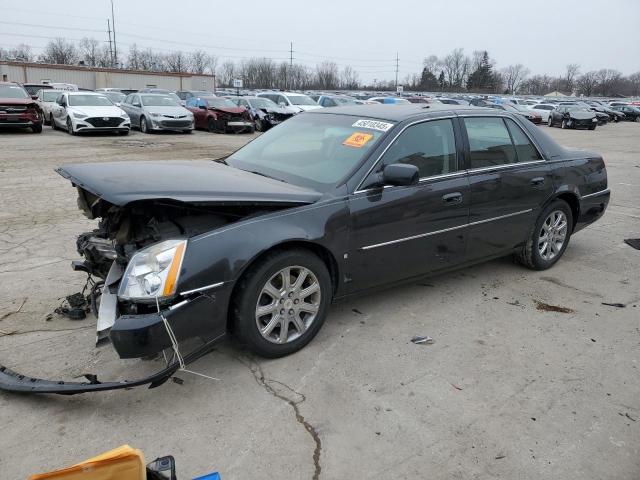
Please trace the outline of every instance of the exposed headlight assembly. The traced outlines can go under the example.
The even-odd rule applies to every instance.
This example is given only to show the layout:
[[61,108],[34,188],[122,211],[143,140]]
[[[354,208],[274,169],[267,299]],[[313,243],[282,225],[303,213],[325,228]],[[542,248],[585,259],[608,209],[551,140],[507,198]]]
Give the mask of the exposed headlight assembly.
[[131,259],[121,281],[118,292],[118,298],[126,300],[149,300],[157,297],[161,299],[172,296],[175,292],[187,244],[187,240],[168,240],[150,246],[139,251]]

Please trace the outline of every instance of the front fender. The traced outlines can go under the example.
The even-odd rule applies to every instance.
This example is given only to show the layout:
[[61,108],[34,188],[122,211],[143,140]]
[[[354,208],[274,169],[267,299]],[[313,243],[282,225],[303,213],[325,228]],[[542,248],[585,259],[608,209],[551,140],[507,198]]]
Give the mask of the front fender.
[[327,249],[334,257],[340,270],[341,260],[347,251],[348,206],[345,198],[338,200],[333,199],[310,205],[282,210],[252,218],[205,233],[190,240],[183,262],[180,279],[179,291],[196,289],[221,282],[235,282],[252,262],[263,253],[278,245],[293,241],[309,242]]

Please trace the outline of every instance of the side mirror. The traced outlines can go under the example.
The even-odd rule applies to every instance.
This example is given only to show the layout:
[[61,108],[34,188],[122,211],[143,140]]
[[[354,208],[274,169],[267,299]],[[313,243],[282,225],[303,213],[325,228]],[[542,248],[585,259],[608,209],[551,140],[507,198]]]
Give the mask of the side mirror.
[[116,102],[115,105],[115,106],[120,107],[121,107],[121,103],[120,102]]
[[33,95],[30,96],[32,100],[38,100],[38,98],[39,98],[37,94]]
[[141,107],[141,103],[136,102],[132,104],[132,106],[137,107]]
[[415,165],[407,164],[390,164],[385,167],[382,173],[382,181],[384,185],[405,186],[416,185],[419,181],[419,173],[418,169]]

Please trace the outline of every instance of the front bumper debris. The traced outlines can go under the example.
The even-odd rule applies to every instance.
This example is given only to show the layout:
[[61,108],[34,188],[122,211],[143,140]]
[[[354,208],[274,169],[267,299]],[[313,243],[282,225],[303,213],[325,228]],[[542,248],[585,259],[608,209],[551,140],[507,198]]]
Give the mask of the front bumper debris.
[[[47,380],[26,376],[0,365],[0,390],[21,393],[49,393],[67,395],[111,390],[126,389],[148,384],[151,389],[163,384],[180,369],[180,362],[176,361],[169,364],[163,369],[151,375],[135,380],[129,380],[110,382],[100,382],[95,374],[85,374],[86,382],[74,382]],[[191,363],[209,352],[213,346],[222,336],[221,336],[206,343],[187,354],[183,356],[185,365]]]

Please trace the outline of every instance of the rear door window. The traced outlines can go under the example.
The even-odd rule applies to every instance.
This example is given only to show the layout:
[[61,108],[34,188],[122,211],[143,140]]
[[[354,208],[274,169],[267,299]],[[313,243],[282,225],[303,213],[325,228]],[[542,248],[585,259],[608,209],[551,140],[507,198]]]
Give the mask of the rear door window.
[[527,136],[517,124],[512,119],[505,119],[515,147],[517,155],[517,162],[521,163],[522,162],[534,161],[542,159],[542,158],[535,146],[531,142]]
[[470,168],[472,169],[493,167],[517,162],[517,155],[508,130],[502,118],[498,117],[468,117],[463,119],[466,130],[469,143],[470,153]]

